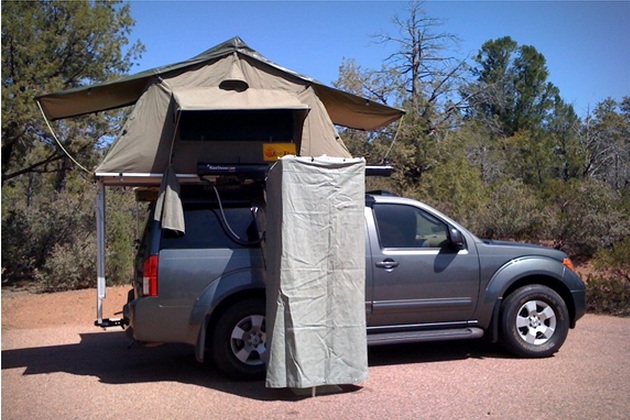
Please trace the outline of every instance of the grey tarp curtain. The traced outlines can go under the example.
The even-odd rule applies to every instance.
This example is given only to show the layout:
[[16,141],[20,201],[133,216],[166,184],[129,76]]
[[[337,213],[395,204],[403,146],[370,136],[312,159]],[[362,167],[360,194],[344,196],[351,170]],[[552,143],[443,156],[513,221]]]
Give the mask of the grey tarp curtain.
[[264,249],[267,267],[266,275],[268,360],[266,386],[276,388],[306,388],[329,384],[350,384],[367,380],[367,356],[365,310],[365,271],[364,176],[365,164],[363,159],[317,158],[287,156],[278,160],[270,170],[267,182],[266,239]]
[[183,209],[180,197],[180,185],[172,165],[169,165],[164,174],[154,214],[154,220],[161,222],[161,228],[175,231],[181,233],[185,233],[185,226]]

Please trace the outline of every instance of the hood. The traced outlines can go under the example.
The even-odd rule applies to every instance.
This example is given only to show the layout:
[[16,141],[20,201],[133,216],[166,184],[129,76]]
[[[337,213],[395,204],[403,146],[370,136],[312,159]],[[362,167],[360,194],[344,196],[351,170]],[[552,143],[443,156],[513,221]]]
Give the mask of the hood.
[[486,252],[497,255],[505,255],[511,258],[530,256],[544,256],[555,259],[561,262],[568,256],[565,252],[551,248],[543,246],[525,243],[521,243],[506,241],[501,241],[486,239],[482,239],[482,243],[487,246]]

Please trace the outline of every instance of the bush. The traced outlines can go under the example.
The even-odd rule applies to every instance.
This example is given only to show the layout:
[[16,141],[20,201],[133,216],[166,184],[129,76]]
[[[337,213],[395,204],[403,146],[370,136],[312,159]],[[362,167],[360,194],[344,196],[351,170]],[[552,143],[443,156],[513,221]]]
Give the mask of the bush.
[[96,241],[94,235],[89,235],[83,239],[68,243],[64,243],[56,244],[53,249],[42,268],[35,271],[35,279],[40,284],[41,291],[48,292],[53,292],[88,288],[93,286],[95,273],[94,268],[94,257],[96,253],[95,245]]
[[630,316],[630,279],[615,275],[609,276],[589,275],[587,279],[587,307],[588,312],[613,315],[618,316]]
[[488,205],[488,216],[485,220],[484,232],[483,236],[490,238],[509,239],[518,241],[539,239],[540,227],[544,222],[545,218],[540,210],[539,204],[531,188],[519,181],[506,180],[497,184],[492,188],[491,195]]
[[[23,279],[30,277],[36,264],[36,260],[33,250],[33,240],[28,219],[24,212],[9,210],[7,216],[2,219],[1,257],[2,263],[2,284],[13,284]],[[25,246],[25,244],[31,244],[31,246]]]
[[588,309],[595,313],[603,313],[622,316],[630,316],[630,235],[618,243],[614,243],[610,248],[603,249],[598,252],[594,261],[594,267],[602,274],[594,275],[590,275],[587,280],[588,302]]
[[[34,195],[27,201],[12,185],[3,186],[2,193],[3,202],[2,215],[2,284],[8,286],[36,282],[42,291],[57,291],[96,286],[96,246],[95,237],[96,229],[94,208],[96,187],[90,180],[77,177],[69,177],[65,189],[59,192],[47,190]],[[133,271],[135,211],[133,191],[128,189],[112,188],[107,190],[107,212],[106,235],[107,240],[106,277],[109,284],[129,283]]]
[[621,195],[607,184],[591,180],[578,181],[574,180],[568,182],[550,182],[547,186],[542,198],[548,206],[547,211],[550,216],[549,230],[546,236],[555,239],[557,246],[567,251],[574,257],[581,259],[590,259],[598,250],[607,248],[630,234],[630,216],[624,207]]

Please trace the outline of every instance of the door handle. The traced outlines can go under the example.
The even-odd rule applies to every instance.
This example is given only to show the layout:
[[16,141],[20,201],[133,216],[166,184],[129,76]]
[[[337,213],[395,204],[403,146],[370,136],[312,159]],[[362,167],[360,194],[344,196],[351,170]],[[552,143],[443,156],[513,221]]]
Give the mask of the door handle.
[[377,267],[387,269],[385,270],[390,270],[398,266],[400,264],[392,259],[388,258],[384,260],[375,264]]

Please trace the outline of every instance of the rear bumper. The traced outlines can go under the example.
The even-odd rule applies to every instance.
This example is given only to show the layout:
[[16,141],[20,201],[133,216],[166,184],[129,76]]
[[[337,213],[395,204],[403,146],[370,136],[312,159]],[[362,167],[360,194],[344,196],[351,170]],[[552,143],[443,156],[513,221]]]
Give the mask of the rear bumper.
[[163,305],[158,297],[141,297],[129,301],[123,308],[123,314],[125,322],[129,329],[128,334],[132,339],[142,342],[165,342],[195,344],[195,340],[190,337],[196,338],[199,329],[192,331],[195,328],[189,324],[191,307],[187,306],[169,306]]

